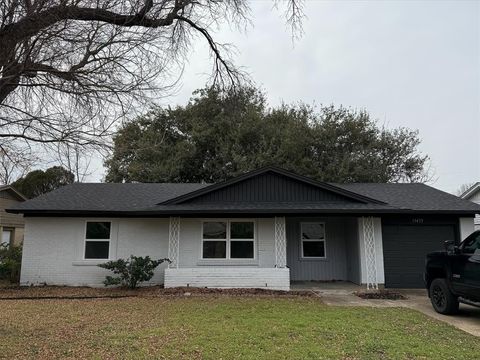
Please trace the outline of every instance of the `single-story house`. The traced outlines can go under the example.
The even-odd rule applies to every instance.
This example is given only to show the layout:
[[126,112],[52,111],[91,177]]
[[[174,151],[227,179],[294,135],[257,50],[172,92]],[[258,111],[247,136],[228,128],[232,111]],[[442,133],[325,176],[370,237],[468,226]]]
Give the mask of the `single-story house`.
[[24,234],[24,220],[21,214],[6,213],[5,209],[15,206],[27,200],[27,198],[13,187],[9,185],[0,185],[0,243],[7,244],[10,246],[14,245],[18,245],[22,243]]
[[151,282],[169,287],[179,286],[232,288],[245,287],[289,290],[291,281],[348,281],[370,287],[421,287],[425,253],[443,249],[445,240],[459,241],[473,231],[473,219],[480,206],[423,184],[358,183],[338,184],[320,182],[277,168],[269,167],[260,169],[221,183],[213,184],[172,183],[72,184],[20,204],[8,211],[24,214],[26,223],[21,278],[21,285],[43,284],[101,286],[108,271],[95,266],[110,259],[124,258],[132,255],[171,259],[171,264],[161,264]]
[[[468,189],[462,194],[459,196],[462,198],[471,201],[480,205],[480,182],[477,182]],[[480,213],[477,213],[474,220],[474,226],[475,230],[480,230]]]

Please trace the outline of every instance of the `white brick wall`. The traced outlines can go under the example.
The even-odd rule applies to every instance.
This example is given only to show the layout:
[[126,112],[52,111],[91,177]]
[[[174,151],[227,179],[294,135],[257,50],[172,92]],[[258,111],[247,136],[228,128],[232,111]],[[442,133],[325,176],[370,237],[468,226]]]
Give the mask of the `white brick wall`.
[[289,291],[290,287],[289,268],[268,268],[236,267],[211,267],[197,268],[173,268],[165,270],[165,287],[200,287],[223,288],[258,288]]
[[[126,258],[131,255],[142,256],[148,255],[154,259],[168,257],[168,239],[169,219],[144,219],[122,218],[112,219],[27,217],[26,221],[21,278],[21,285],[42,284],[80,286],[102,286],[106,275],[112,273],[95,265],[104,261],[83,260],[84,248],[85,226],[86,221],[112,221],[110,252],[110,259]],[[240,265],[245,269],[274,268],[274,237],[273,218],[262,218],[256,220],[257,241],[256,246],[257,256],[254,261],[241,261],[210,264],[200,260],[201,248],[201,219],[182,218],[180,228],[180,259],[179,264],[181,268],[210,268],[214,265],[223,265],[223,269]],[[151,283],[160,284],[164,283],[164,271],[167,264],[162,264],[156,271]],[[278,288],[287,286],[282,272],[283,285]],[[265,277],[271,277],[269,273],[265,273]],[[273,278],[279,273],[275,272]]]
[[[82,261],[84,248],[85,224],[87,220],[107,220],[112,222],[112,239],[110,247],[110,258],[127,257],[131,255],[143,256],[148,255],[153,258],[164,258],[168,256],[168,219],[98,219],[76,218],[56,218],[26,217],[26,221],[21,276],[21,285],[40,284],[82,286],[101,286],[105,276],[111,272],[97,267],[98,261]],[[157,270],[152,283],[163,283],[165,265],[162,264]]]

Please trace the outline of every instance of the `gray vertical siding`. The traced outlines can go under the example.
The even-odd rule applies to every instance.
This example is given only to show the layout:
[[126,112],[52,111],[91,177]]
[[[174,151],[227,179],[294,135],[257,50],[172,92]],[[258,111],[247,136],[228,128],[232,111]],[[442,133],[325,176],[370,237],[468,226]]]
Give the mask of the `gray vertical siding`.
[[[356,282],[359,278],[359,259],[354,257],[358,252],[354,246],[350,246],[351,243],[358,243],[356,225],[356,219],[335,217],[297,218],[291,218],[286,219],[287,253],[287,264],[290,269],[291,280],[295,281],[302,280],[318,280],[322,281],[335,280],[348,280]],[[300,222],[318,221],[325,222],[326,238],[326,259],[302,259],[300,245]]]
[[240,182],[204,195],[187,202],[190,203],[204,203],[257,201],[264,202],[292,201],[301,202],[316,202],[321,201],[349,203],[356,201],[330,191],[321,189],[315,186],[296,180],[272,173],[267,173]]
[[359,284],[361,283],[361,275],[360,252],[360,245],[358,235],[358,218],[351,218],[345,219],[346,223],[345,226],[346,244],[347,272],[347,280],[354,283]]

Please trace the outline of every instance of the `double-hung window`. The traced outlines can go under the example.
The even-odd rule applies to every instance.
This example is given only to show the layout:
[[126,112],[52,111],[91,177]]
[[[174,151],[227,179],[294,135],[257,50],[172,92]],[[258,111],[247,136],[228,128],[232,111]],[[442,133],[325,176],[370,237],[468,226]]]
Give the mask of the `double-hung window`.
[[326,258],[326,251],[325,228],[325,224],[320,222],[310,222],[308,223],[301,223],[301,252],[302,258],[306,258],[321,259]]
[[224,221],[204,221],[202,231],[202,259],[254,259],[255,247],[255,222],[248,220],[226,220]]
[[255,227],[253,221],[229,221],[230,229],[230,257],[233,259],[254,259],[254,237]]
[[99,259],[104,260],[109,259],[110,246],[111,234],[111,222],[96,222],[90,221],[86,223],[85,245],[84,258],[87,259]]
[[203,237],[202,254],[204,259],[225,259],[227,256],[227,227],[228,223],[221,221],[209,221],[203,223]]

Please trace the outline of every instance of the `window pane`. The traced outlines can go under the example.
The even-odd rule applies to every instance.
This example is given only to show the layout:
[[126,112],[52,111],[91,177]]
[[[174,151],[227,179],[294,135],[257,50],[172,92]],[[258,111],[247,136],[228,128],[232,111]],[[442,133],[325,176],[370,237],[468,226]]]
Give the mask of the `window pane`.
[[110,231],[111,223],[109,222],[87,222],[86,233],[86,239],[110,239]]
[[109,242],[107,241],[86,241],[85,248],[85,259],[108,259],[109,257]]
[[203,238],[206,239],[226,239],[226,227],[227,227],[225,222],[204,222],[203,225]]
[[301,225],[302,233],[302,239],[324,239],[325,233],[324,224],[322,223],[313,223],[311,224],[303,224]]
[[2,240],[1,242],[8,244],[10,244],[10,242],[12,239],[12,235],[13,231],[11,230],[3,230],[2,235]]
[[248,259],[254,258],[254,245],[253,241],[233,241],[230,243],[231,247],[231,258],[250,258]]
[[203,258],[209,259],[210,258],[226,258],[226,241],[205,241],[203,244]]
[[231,222],[230,226],[231,238],[232,239],[253,239],[254,237],[254,223],[252,222]]
[[325,243],[322,241],[304,241],[306,242],[302,242],[303,250],[303,256],[306,257],[325,257]]

